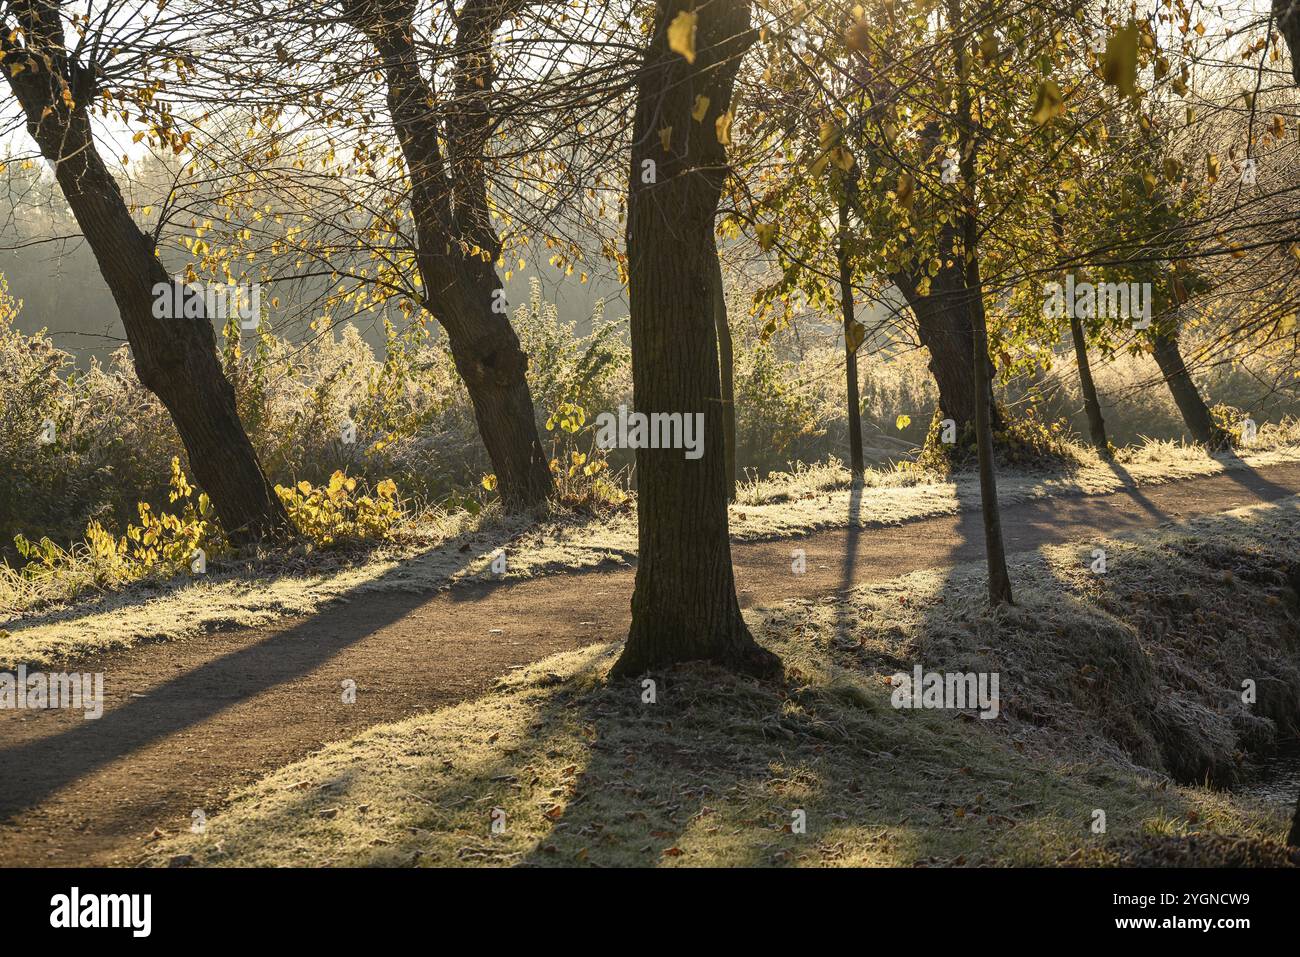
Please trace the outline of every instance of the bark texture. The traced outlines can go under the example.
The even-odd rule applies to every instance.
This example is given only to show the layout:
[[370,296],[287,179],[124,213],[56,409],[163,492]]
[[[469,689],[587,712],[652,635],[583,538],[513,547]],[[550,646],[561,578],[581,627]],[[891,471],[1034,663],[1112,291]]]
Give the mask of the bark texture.
[[[699,16],[693,64],[668,48],[667,28],[679,14],[692,11],[690,0],[657,0],[653,32],[639,73],[632,142],[627,234],[634,396],[638,412],[704,414],[703,456],[689,461],[681,449],[637,449],[639,556],[628,641],[611,674],[621,678],[687,660],[707,660],[757,677],[780,674],[780,659],[756,644],[743,621],[735,591],[729,543],[724,448],[713,290],[716,255],[713,228],[728,161],[717,131],[725,129],[740,58],[754,40],[748,0],[713,0]],[[708,97],[708,108],[700,122],[691,117],[697,96]]]
[[[968,434],[976,422],[976,391],[974,357],[974,334],[970,305],[974,297],[968,293],[966,276],[957,247],[958,228],[946,225],[941,231],[938,242],[938,254],[942,264],[937,275],[930,277],[930,295],[920,295],[921,281],[925,274],[920,269],[900,271],[889,277],[907,301],[917,321],[918,337],[930,354],[928,366],[939,390],[939,404],[942,417],[954,420],[959,434]],[[990,361],[986,368],[987,396],[993,429],[1002,428],[1002,417],[992,393],[993,369]]]
[[736,414],[734,394],[734,352],[725,296],[725,285],[720,261],[715,250],[713,277],[713,302],[714,318],[718,343],[726,480],[728,502],[734,502],[736,497],[737,465],[736,460]]
[[1013,603],[1013,597],[1006,562],[993,456],[991,371],[978,251],[978,227],[975,188],[977,171],[976,156],[978,146],[967,68],[969,52],[961,33],[960,0],[947,0],[958,74],[958,105],[960,172],[962,177],[961,254],[959,261],[964,263],[965,306],[969,311],[972,325],[975,415],[982,512],[985,534],[990,604]]
[[120,313],[140,382],[158,397],[168,411],[184,444],[193,476],[209,496],[229,540],[237,545],[292,533],[291,522],[265,476],[237,412],[234,390],[220,366],[212,324],[206,317],[154,317],[155,285],[172,283],[156,254],[153,240],[139,229],[129,212],[118,185],[97,151],[88,112],[98,90],[95,69],[83,65],[65,48],[60,6],[56,0],[15,0],[7,5],[22,27],[22,43],[12,36],[0,36],[6,79],[25,116],[27,130],[53,168],[57,182],[93,254]]
[[1080,320],[1074,316],[1070,316],[1071,335],[1080,379],[1080,387],[1084,400],[1091,441],[1103,458],[1111,458],[1109,445],[1097,392],[1091,371],[1084,331]]
[[1285,39],[1286,44],[1291,56],[1293,81],[1300,87],[1300,0],[1272,0],[1272,9],[1279,31]]
[[1228,444],[1229,438],[1223,430],[1214,424],[1209,408],[1200,394],[1183,359],[1177,338],[1177,332],[1169,333],[1157,333],[1152,340],[1154,356],[1184,421],[1195,440],[1211,448],[1220,448]]
[[848,244],[849,231],[848,214],[849,201],[846,196],[841,198],[839,205],[837,248],[843,329],[845,341],[846,383],[846,407],[850,448],[850,469],[853,476],[861,478],[865,470],[863,454],[860,409],[860,394],[858,378],[857,349],[851,339],[850,332],[855,320],[855,314]]
[[411,181],[411,210],[417,238],[417,262],[426,295],[425,306],[446,331],[454,362],[472,400],[478,428],[497,477],[499,493],[507,510],[522,510],[542,502],[554,492],[554,484],[539,436],[526,374],[528,361],[507,315],[503,284],[494,265],[501,252],[500,240],[491,224],[483,157],[495,124],[490,105],[495,75],[491,48],[495,31],[524,5],[522,0],[466,0],[457,15],[454,47],[453,94],[441,105],[423,74],[412,32],[413,0],[345,0],[343,7],[347,21],[367,36],[380,56],[387,92],[387,104]]

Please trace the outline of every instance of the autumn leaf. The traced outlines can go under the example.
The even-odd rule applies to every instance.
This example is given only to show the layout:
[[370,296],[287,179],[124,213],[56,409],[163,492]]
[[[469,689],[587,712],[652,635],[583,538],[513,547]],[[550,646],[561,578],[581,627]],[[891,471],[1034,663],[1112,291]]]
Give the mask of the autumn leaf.
[[911,422],[910,416],[903,414],[899,414],[896,419],[896,427],[900,432],[910,426]]
[[695,42],[698,19],[698,13],[684,11],[677,14],[669,26],[667,32],[668,48],[684,57],[688,63],[694,64],[696,57]]
[[914,184],[914,178],[910,173],[904,172],[899,175],[895,192],[896,201],[901,208],[911,211],[915,197]]
[[732,142],[730,134],[731,128],[734,118],[734,114],[730,109],[727,112],[720,115],[715,121],[715,132],[718,142],[723,146],[729,146]]
[[854,165],[855,161],[851,153],[841,145],[830,150],[829,157],[836,167],[845,172],[851,171]]
[[757,224],[755,228],[759,242],[760,248],[764,251],[769,250],[774,243],[778,229],[777,224]]
[[692,118],[697,122],[702,121],[707,113],[710,103],[710,98],[702,95],[697,95],[692,110]]
[[662,148],[665,153],[669,152],[671,143],[672,129],[671,125],[659,129],[659,134]]
[[855,319],[848,326],[845,332],[846,343],[851,354],[856,354],[865,339],[865,326],[860,322]]
[[1115,86],[1120,93],[1129,97],[1136,97],[1136,81],[1139,37],[1137,24],[1133,23],[1117,31],[1108,39],[1102,63],[1103,80],[1109,85]]
[[999,46],[996,35],[992,27],[987,27],[983,33],[979,45],[979,50],[982,58],[986,64],[991,63],[999,55]]
[[1210,184],[1214,184],[1217,180],[1219,176],[1220,166],[1219,160],[1215,154],[1207,154],[1207,177]]
[[1055,117],[1063,115],[1066,111],[1066,107],[1058,86],[1053,80],[1046,79],[1039,86],[1032,116],[1035,123],[1042,125]]
[[868,48],[870,34],[865,19],[859,18],[846,30],[844,41],[846,46],[850,51],[863,52]]

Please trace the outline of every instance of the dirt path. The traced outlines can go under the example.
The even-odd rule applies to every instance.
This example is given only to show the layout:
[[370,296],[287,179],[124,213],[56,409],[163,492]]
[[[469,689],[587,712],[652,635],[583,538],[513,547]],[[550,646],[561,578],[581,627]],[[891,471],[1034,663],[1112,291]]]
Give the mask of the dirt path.
[[[582,571],[517,583],[467,585],[434,595],[367,595],[312,617],[265,628],[217,633],[177,643],[143,646],[66,669],[105,673],[105,712],[100,720],[85,720],[80,712],[0,710],[0,866],[131,863],[156,829],[171,833],[190,826],[193,809],[214,813],[229,790],[362,728],[475,697],[509,668],[584,644],[621,638],[628,624],[633,571]],[[983,558],[982,526],[976,511],[893,527],[823,532],[797,539],[735,545],[733,552],[742,605],[749,607],[795,597],[817,597],[867,581],[888,579],[916,570]],[[1005,507],[1002,520],[1011,552],[1118,533],[1300,493],[1300,463],[1253,472],[1248,470],[1104,496],[1057,498]],[[806,549],[807,574],[791,574],[793,548]],[[355,704],[344,704],[342,681],[356,682]]]

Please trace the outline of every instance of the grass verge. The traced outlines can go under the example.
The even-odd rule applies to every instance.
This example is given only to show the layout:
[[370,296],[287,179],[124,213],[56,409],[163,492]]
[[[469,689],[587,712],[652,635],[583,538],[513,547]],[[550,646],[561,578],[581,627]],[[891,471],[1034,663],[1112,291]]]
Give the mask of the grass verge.
[[[142,641],[176,640],[217,629],[265,625],[280,618],[316,614],[331,601],[381,591],[434,591],[458,583],[497,577],[490,566],[499,549],[507,551],[505,578],[520,579],[606,564],[623,565],[635,560],[637,530],[634,510],[601,517],[572,513],[507,517],[492,508],[476,515],[441,515],[435,526],[403,530],[397,541],[373,548],[299,556],[271,554],[235,562],[210,562],[206,575],[144,584],[128,589],[0,618],[0,669],[24,662],[35,667],[125,648]],[[742,486],[730,520],[734,541],[774,539],[845,526],[850,511],[862,516],[861,527],[890,525],[958,512],[979,498],[977,478],[965,474],[944,482],[911,470],[869,470],[856,508],[850,509],[851,484],[848,471],[837,462],[774,474]],[[1092,450],[1081,447],[1075,451],[1082,464],[1067,474],[1006,473],[999,476],[999,500],[1005,505],[1053,496],[1108,494],[1130,486],[1148,486],[1247,467],[1258,468],[1300,461],[1300,427],[1289,425],[1263,428],[1254,449],[1239,455],[1207,455],[1202,448],[1157,441],[1122,451],[1114,465],[1103,463]],[[0,612],[23,604],[0,583]]]
[[[597,646],[553,657],[505,676],[494,693],[473,702],[366,731],[267,776],[210,817],[206,833],[164,838],[145,859],[154,865],[883,865],[1195,863],[1205,860],[1280,864],[1292,859],[1276,841],[1285,831],[1287,808],[1205,785],[1231,782],[1294,727],[1300,695],[1299,499],[1200,520],[1130,541],[1108,541],[1108,574],[1090,573],[1087,548],[1059,545],[1014,566],[1018,606],[987,612],[977,565],[910,575],[836,599],[783,603],[748,615],[757,638],[786,661],[786,681],[763,685],[697,664],[654,674],[654,704],[641,682],[606,683],[616,646]],[[917,664],[926,670],[999,673],[1000,717],[983,721],[971,711],[894,709],[889,676]],[[1253,681],[1259,697],[1243,701],[1245,680]],[[1105,813],[1106,832],[1093,833],[1098,810]]]

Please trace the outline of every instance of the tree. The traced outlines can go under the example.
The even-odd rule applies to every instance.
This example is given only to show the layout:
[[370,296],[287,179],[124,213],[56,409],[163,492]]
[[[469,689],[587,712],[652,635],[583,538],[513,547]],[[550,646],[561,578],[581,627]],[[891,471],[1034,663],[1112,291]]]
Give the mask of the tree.
[[865,470],[862,442],[857,354],[864,337],[862,325],[856,321],[849,248],[849,182],[846,176],[838,206],[837,254],[845,351],[846,381],[846,403],[850,448],[850,470],[855,479],[862,480]]
[[993,458],[992,404],[989,377],[988,337],[979,260],[976,188],[978,140],[969,79],[967,43],[962,33],[960,0],[947,0],[957,74],[957,110],[959,165],[962,187],[961,256],[965,264],[965,283],[967,303],[972,320],[976,431],[982,509],[989,577],[988,588],[991,604],[1008,603],[1013,601],[1000,522],[1000,511]]
[[387,90],[387,104],[411,181],[410,209],[419,243],[416,258],[430,310],[446,330],[455,364],[471,398],[480,432],[495,471],[502,500],[508,509],[524,509],[544,501],[553,493],[554,484],[538,434],[526,372],[528,360],[509,321],[502,284],[495,267],[502,245],[492,224],[482,155],[496,122],[488,105],[495,75],[491,46],[494,32],[525,5],[524,0],[467,0],[455,16],[453,90],[449,103],[440,104],[436,90],[423,74],[413,31],[416,0],[342,0],[347,21],[366,36],[378,52]]
[[[1070,308],[1069,313],[1069,326],[1086,414],[1091,441],[1101,456],[1110,459],[1111,453],[1097,392],[1092,375],[1084,329],[1081,318]],[[1052,212],[1053,232],[1059,246],[1063,247],[1066,232],[1064,215],[1057,207]]]
[[[97,98],[119,96],[147,114],[159,81],[145,77],[139,98],[108,86],[101,63],[81,59],[86,51],[101,52],[101,42],[79,44],[75,52],[65,46],[62,4],[56,0],[10,0],[0,5],[0,58],[7,81],[25,116],[27,130],[54,171],[55,178],[97,262],[120,313],[140,382],[157,396],[169,412],[187,452],[194,476],[209,495],[229,541],[238,545],[292,532],[291,522],[265,476],[235,408],[235,394],[220,365],[212,325],[206,316],[161,319],[154,317],[155,287],[173,283],[156,254],[153,241],[134,223],[118,185],[99,153],[91,123],[91,110]],[[153,119],[160,133],[168,133],[165,116]]]
[[780,659],[755,643],[741,615],[734,584],[729,541],[716,328],[713,315],[714,223],[727,167],[732,92],[741,57],[754,41],[748,0],[718,0],[695,11],[688,0],[657,0],[650,40],[638,76],[629,183],[627,238],[634,398],[638,412],[703,415],[703,456],[691,461],[680,450],[637,448],[639,553],[628,641],[611,674],[621,678],[685,660],[708,660],[753,676],[770,677],[780,673]]
[[719,350],[720,384],[723,423],[725,466],[728,502],[734,502],[736,497],[736,418],[734,380],[734,351],[725,293],[725,286],[721,263],[715,247],[714,257],[715,265],[712,276],[713,311]]
[[[975,335],[970,306],[974,295],[966,286],[967,279],[958,250],[958,229],[946,224],[937,237],[937,254],[943,263],[933,277],[927,276],[924,261],[912,259],[902,264],[890,277],[909,305],[915,318],[918,337],[930,355],[928,366],[939,390],[939,409],[943,417],[954,420],[959,435],[972,435],[976,425],[979,390],[975,364]],[[987,383],[987,400],[993,429],[1001,426],[1001,415],[992,393],[993,370],[990,362],[982,377]]]

